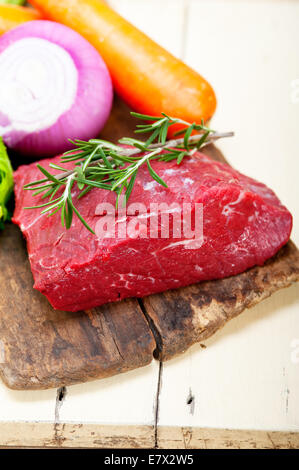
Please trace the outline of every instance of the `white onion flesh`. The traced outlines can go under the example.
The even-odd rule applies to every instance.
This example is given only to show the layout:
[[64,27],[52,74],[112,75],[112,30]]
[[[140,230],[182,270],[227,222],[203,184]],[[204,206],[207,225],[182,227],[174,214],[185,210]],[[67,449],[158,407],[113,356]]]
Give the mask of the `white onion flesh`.
[[7,116],[11,124],[6,126],[0,126],[0,135],[5,136],[13,130],[28,133],[43,130],[53,125],[62,114],[71,108],[74,103],[77,91],[78,79],[78,73],[72,58],[63,48],[44,39],[36,38],[26,38],[18,41],[9,46],[0,56],[0,111]]

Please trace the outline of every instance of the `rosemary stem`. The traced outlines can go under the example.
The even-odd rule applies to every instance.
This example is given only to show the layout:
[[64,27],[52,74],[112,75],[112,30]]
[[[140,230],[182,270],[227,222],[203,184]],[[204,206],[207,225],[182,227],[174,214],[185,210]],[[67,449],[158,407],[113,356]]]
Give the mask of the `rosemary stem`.
[[[37,167],[46,178],[24,185],[24,189],[34,191],[34,196],[38,195],[43,199],[48,199],[47,203],[25,208],[30,209],[45,208],[41,213],[51,216],[61,211],[61,224],[68,230],[71,226],[74,214],[90,232],[94,234],[93,230],[78,210],[73,200],[72,189],[76,183],[79,190],[78,199],[87,194],[92,188],[96,188],[113,191],[117,194],[116,203],[117,208],[121,195],[125,194],[126,201],[131,195],[140,167],[145,164],[150,175],[156,182],[167,188],[167,184],[155,171],[151,164],[152,160],[168,162],[175,160],[179,166],[185,157],[194,155],[199,149],[221,138],[234,136],[233,132],[219,133],[206,127],[203,122],[199,124],[186,122],[180,119],[168,116],[162,112],[160,118],[131,112],[133,116],[147,122],[147,124],[138,125],[135,133],[151,133],[145,142],[128,136],[120,139],[117,145],[102,139],[92,139],[88,141],[79,140],[71,141],[75,149],[65,153],[61,160],[63,165],[71,161],[76,163],[72,170],[67,170],[62,166],[52,163],[49,167],[62,172],[54,175],[37,163]],[[182,124],[186,127],[174,138],[167,141],[167,134],[171,125]],[[54,196],[62,189],[61,195],[54,200]],[[194,130],[198,134],[192,135]],[[127,147],[120,144],[128,144]]]
[[[165,142],[165,144],[158,143],[152,144],[147,148],[154,150],[159,148],[161,151],[165,148],[173,147],[173,148],[183,145],[184,141],[183,137],[178,139],[173,139]],[[213,142],[221,138],[232,137],[234,134],[234,132],[230,132],[220,133],[216,132],[211,134],[207,140],[202,144],[202,147],[208,145]],[[141,150],[136,148],[129,149],[120,147],[119,154],[123,156],[129,157],[141,153]],[[55,175],[55,179],[61,180],[68,177],[74,173],[74,170],[71,170]],[[202,133],[191,136],[189,139],[189,143],[194,143],[200,140],[202,136]],[[103,159],[99,159],[91,162],[90,161],[90,165],[101,163]],[[112,160],[108,156],[108,160]]]

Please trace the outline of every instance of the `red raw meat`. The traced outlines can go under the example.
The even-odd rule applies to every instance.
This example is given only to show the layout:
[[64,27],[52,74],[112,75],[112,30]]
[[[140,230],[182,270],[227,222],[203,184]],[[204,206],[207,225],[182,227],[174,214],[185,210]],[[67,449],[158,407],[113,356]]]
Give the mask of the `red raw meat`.
[[[44,202],[29,191],[23,191],[23,184],[42,178],[35,164],[20,167],[15,174],[16,207],[13,222],[19,225],[26,238],[31,266],[35,282],[34,287],[47,297],[54,308],[71,311],[81,310],[130,297],[139,297],[202,281],[235,275],[255,265],[261,265],[278,251],[289,239],[292,226],[292,216],[269,188],[222,163],[215,162],[201,153],[188,157],[178,166],[175,161],[168,163],[154,161],[152,167],[169,184],[167,189],[153,181],[146,167],[140,169],[129,203],[144,203],[148,212],[142,217],[149,225],[150,203],[190,203],[193,211],[196,203],[203,203],[203,245],[189,250],[189,240],[183,237],[177,239],[177,234],[170,230],[169,238],[161,238],[161,232],[157,238],[143,238],[141,233],[133,238],[127,235],[100,239],[89,232],[75,216],[71,228],[67,230],[61,226],[60,213],[50,217],[40,215],[40,209],[26,210],[22,208]],[[96,214],[98,204],[104,202],[115,204],[115,193],[95,188],[80,200],[76,201],[77,186],[72,192],[75,204],[90,226],[95,229],[103,218]],[[127,221],[143,220],[141,215],[123,217]],[[41,164],[47,168],[51,161],[58,163],[60,157],[50,160],[43,160]]]

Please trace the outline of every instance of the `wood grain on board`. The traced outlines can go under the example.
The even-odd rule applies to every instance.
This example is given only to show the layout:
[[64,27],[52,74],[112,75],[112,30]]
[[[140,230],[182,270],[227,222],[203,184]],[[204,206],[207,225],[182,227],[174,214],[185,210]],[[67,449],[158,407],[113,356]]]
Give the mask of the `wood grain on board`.
[[288,449],[299,449],[299,433],[271,431],[258,431],[215,429],[211,428],[207,429],[192,427],[178,427],[159,426],[156,437],[154,426],[138,426],[86,424],[63,423],[59,424],[42,422],[30,423],[2,422],[0,429],[0,448],[24,447],[45,448],[101,448],[134,449],[141,448],[174,449]]
[[[164,361],[188,349],[193,343],[205,339],[246,308],[253,305],[277,290],[299,280],[299,252],[291,242],[262,267],[255,267],[240,275],[217,281],[209,281],[177,290],[151,296],[141,300],[132,299],[104,306],[87,311],[74,313],[55,311],[41,294],[32,288],[33,282],[24,241],[18,227],[8,224],[0,236],[0,373],[4,381],[12,389],[43,389],[78,383],[109,376],[149,364],[154,356]],[[136,123],[130,118],[128,108],[117,99],[113,112],[102,135],[106,139],[115,140],[125,135],[131,135]],[[215,159],[224,161],[223,155],[213,146],[209,146],[204,151]]]
[[129,299],[120,303],[106,305],[89,311],[72,313],[54,310],[44,296],[32,288],[33,282],[26,250],[20,231],[14,225],[8,225],[0,237],[0,261],[2,268],[0,274],[0,304],[1,308],[0,319],[1,356],[0,369],[3,380],[9,387],[19,389],[41,389],[76,383],[109,376],[145,365],[151,362],[155,343],[147,322],[136,299]]

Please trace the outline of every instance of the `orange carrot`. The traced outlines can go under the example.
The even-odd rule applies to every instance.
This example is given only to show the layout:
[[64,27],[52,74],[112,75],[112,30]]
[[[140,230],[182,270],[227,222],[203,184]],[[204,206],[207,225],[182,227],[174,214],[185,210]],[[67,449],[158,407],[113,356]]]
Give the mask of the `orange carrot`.
[[180,60],[176,58],[115,12],[104,2],[97,0],[30,0],[31,4],[41,11],[46,18],[62,23],[72,28],[85,37],[99,52],[109,68],[116,91],[134,110],[144,114],[158,115],[162,112],[192,122],[208,121],[216,109],[216,99],[213,89],[206,80]]
[[0,4],[0,35],[11,29],[25,22],[33,20],[41,19],[42,15],[37,11],[31,8],[28,8],[15,5],[10,5]]

